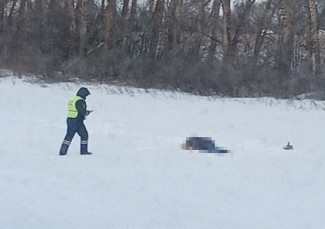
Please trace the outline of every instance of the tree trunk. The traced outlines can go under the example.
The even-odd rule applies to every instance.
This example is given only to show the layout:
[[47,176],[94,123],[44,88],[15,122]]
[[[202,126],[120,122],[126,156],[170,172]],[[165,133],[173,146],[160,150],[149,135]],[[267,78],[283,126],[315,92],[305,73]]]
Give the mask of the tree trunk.
[[17,5],[17,1],[19,0],[13,0],[13,2],[10,8],[8,17],[7,22],[8,25],[11,29],[12,24],[12,20],[16,5]]
[[6,0],[1,0],[0,3],[0,32],[2,32],[3,31],[4,23],[5,7],[7,3]]
[[77,32],[76,17],[74,0],[69,0],[69,20],[70,42],[70,51],[69,56],[72,57],[75,55],[76,51],[77,36]]
[[19,34],[20,31],[23,26],[25,19],[24,21],[25,17],[25,11],[27,0],[21,0],[20,3],[20,4],[18,12],[18,19],[16,27],[16,34],[20,35]]
[[231,11],[230,4],[231,0],[222,0],[223,14],[223,41],[224,55],[223,59],[226,64],[228,61],[228,54],[231,42],[230,34],[231,22]]
[[98,18],[100,23],[103,23],[105,15],[105,0],[101,0],[101,4],[98,12]]
[[213,63],[215,56],[217,44],[217,29],[219,18],[220,4],[220,0],[214,0],[211,15],[211,43],[209,49],[209,56],[208,60]]
[[81,57],[85,57],[87,52],[87,44],[86,40],[87,32],[87,18],[88,4],[88,0],[83,0],[81,1],[80,10],[80,31],[79,29],[80,36],[79,34],[80,39],[79,50],[79,54]]
[[199,4],[197,22],[197,31],[195,31],[192,37],[192,43],[193,41],[192,48],[192,55],[199,57],[202,41],[203,35],[201,34],[204,34],[204,18],[205,12],[204,8],[205,4],[205,0],[199,0],[198,3]]
[[180,42],[180,33],[181,35],[180,26],[181,15],[180,12],[181,12],[182,0],[171,0],[168,15],[168,41],[167,48],[168,50],[172,50],[176,48],[178,43]]
[[121,13],[122,19],[126,19],[127,16],[129,11],[129,0],[123,0],[123,4]]
[[109,0],[106,10],[106,20],[105,39],[105,49],[107,50],[113,47],[115,42],[115,26],[114,28],[116,17],[116,8],[117,4],[116,0]]
[[37,0],[36,3],[36,12],[38,12],[38,27],[37,31],[38,31],[37,35],[39,42],[40,51],[43,55],[44,51],[44,41],[46,26],[45,16],[46,17],[45,11],[45,7],[44,0]]
[[137,0],[132,0],[131,7],[130,18],[131,20],[135,20],[136,19],[137,9]]
[[253,63],[251,64],[256,65],[257,63],[258,58],[262,47],[263,42],[268,30],[271,20],[276,8],[274,6],[273,10],[271,6],[274,0],[268,0],[266,4],[266,6],[262,16],[261,20],[259,20],[255,37],[255,41],[253,57]]
[[149,12],[149,13],[153,13],[155,8],[155,3],[154,5],[155,1],[153,0],[148,0]]
[[312,58],[313,68],[313,72],[317,75],[321,73],[321,65],[320,50],[320,46],[318,34],[318,28],[317,11],[315,3],[315,0],[308,0],[309,2],[310,19],[311,24],[310,29],[311,27],[311,31],[312,51]]
[[150,40],[149,55],[150,57],[155,58],[156,56],[156,52],[158,47],[160,35],[162,19],[163,19],[164,7],[164,0],[157,0],[157,1],[153,17],[153,25],[152,27]]
[[243,6],[244,8],[239,17],[239,21],[236,27],[233,38],[230,40],[230,44],[228,44],[228,47],[225,55],[228,63],[233,64],[237,51],[237,46],[239,42],[239,38],[243,33],[243,28],[246,22],[249,15],[250,10],[252,6],[255,2],[255,0],[247,0],[247,2]]
[[282,32],[280,36],[279,53],[278,70],[279,72],[280,82],[290,76],[292,68],[293,53],[294,47],[294,40],[293,23],[293,19],[294,5],[291,0],[288,0],[283,2],[282,11]]
[[313,53],[312,48],[312,37],[311,32],[312,30],[311,25],[312,25],[311,21],[311,17],[309,7],[309,0],[303,0],[303,7],[306,23],[307,27],[305,36],[305,40],[306,47],[308,54],[307,61],[308,71],[312,72],[313,67],[312,58]]

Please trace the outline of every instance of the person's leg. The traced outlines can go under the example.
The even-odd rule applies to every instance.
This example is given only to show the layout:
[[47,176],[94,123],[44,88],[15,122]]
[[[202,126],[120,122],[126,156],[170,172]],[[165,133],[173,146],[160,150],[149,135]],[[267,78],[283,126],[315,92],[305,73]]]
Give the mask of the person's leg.
[[80,154],[90,154],[92,153],[88,152],[88,132],[84,124],[85,123],[81,123],[79,126],[78,133],[81,139],[80,150]]
[[67,122],[67,132],[60,149],[60,155],[66,155],[71,142],[75,134],[76,130],[76,128],[74,124],[68,121]]
[[207,149],[206,150],[210,153],[215,151],[215,149],[216,149],[214,140],[210,139],[209,138],[206,142]]

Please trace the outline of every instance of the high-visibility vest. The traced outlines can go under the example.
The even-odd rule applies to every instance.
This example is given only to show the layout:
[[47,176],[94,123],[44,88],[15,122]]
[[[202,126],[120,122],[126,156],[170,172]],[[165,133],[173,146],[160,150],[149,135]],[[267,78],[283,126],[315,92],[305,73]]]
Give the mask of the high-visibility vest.
[[76,96],[74,97],[69,101],[68,106],[68,118],[76,118],[78,115],[78,109],[77,111],[76,105],[77,101],[82,100],[84,99],[79,96]]

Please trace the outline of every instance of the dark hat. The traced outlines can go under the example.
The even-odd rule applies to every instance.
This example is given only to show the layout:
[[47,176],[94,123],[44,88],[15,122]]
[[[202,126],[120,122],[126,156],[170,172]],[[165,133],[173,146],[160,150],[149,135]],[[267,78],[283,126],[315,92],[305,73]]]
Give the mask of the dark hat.
[[85,99],[86,97],[86,96],[90,95],[90,93],[88,89],[84,87],[82,87],[78,90],[77,95],[78,96],[79,96]]

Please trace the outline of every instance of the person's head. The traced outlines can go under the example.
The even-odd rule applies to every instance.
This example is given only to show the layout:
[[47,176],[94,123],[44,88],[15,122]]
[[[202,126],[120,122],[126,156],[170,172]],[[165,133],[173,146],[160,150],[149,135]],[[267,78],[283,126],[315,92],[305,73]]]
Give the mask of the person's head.
[[77,95],[78,96],[79,96],[83,98],[84,99],[86,99],[87,96],[91,94],[90,93],[88,89],[84,87],[82,87],[78,90]]

